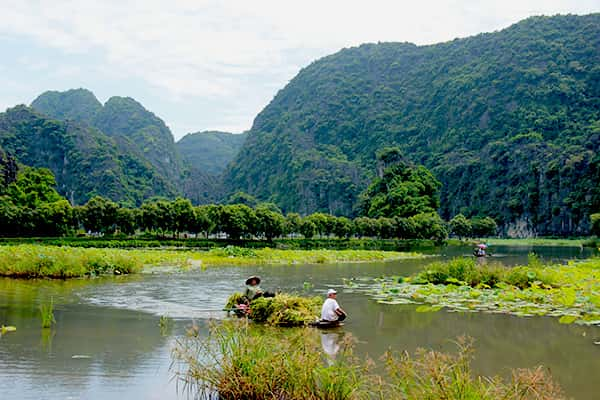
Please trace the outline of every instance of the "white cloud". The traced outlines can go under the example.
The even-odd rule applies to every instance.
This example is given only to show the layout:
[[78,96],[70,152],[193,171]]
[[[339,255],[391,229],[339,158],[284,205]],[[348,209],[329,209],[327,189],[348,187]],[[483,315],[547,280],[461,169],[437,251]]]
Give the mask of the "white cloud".
[[[140,80],[158,91],[169,102],[198,101],[209,105],[213,102],[232,105],[226,110],[199,110],[196,118],[172,115],[174,127],[198,123],[197,129],[235,127],[241,130],[249,128],[253,117],[300,68],[317,57],[325,55],[344,47],[375,41],[410,41],[421,44],[443,41],[480,32],[500,29],[532,14],[585,13],[600,9],[600,0],[565,1],[561,0],[505,1],[467,0],[382,1],[318,0],[291,1],[275,0],[128,0],[79,1],[71,0],[4,0],[0,20],[0,36],[26,37],[42,46],[68,55],[91,56],[100,64],[92,67],[104,73],[101,79]],[[83,73],[91,69],[72,65],[57,66],[57,73]],[[203,121],[218,125],[201,126]],[[164,117],[160,108],[152,110]],[[220,114],[222,122],[215,121]],[[179,137],[186,132],[176,132]]]

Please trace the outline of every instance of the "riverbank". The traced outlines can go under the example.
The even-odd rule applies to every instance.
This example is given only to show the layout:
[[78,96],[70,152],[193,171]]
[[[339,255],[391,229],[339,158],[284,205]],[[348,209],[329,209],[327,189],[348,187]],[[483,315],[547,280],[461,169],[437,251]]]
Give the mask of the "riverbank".
[[128,249],[91,248],[23,244],[0,246],[0,276],[23,278],[57,278],[62,279],[105,274],[127,274],[136,273],[159,266],[169,266],[183,268],[204,268],[214,266],[234,265],[238,266],[255,265],[326,264],[383,261],[423,257],[417,253],[368,250],[286,250],[265,248],[261,249],[253,249],[234,247],[215,248],[207,251],[182,251],[158,249]]
[[571,261],[564,265],[542,265],[535,256],[530,256],[529,265],[507,268],[499,264],[489,263],[478,265],[473,259],[459,258],[446,263],[434,263],[428,266],[426,270],[406,278],[400,277],[386,277],[367,284],[352,282],[345,282],[347,287],[366,291],[379,302],[389,304],[421,304],[416,310],[420,312],[435,311],[445,308],[450,311],[500,313],[522,316],[549,316],[559,318],[559,322],[567,324],[574,323],[585,325],[600,325],[600,259],[591,259],[577,262]]

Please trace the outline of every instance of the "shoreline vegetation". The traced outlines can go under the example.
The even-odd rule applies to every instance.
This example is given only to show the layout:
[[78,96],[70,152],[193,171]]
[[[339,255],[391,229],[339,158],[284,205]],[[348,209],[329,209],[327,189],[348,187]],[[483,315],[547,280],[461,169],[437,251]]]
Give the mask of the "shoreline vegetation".
[[350,334],[339,338],[339,351],[332,356],[322,348],[317,331],[310,328],[292,328],[284,330],[240,322],[229,322],[211,324],[208,337],[201,337],[197,328],[190,329],[187,336],[178,339],[173,350],[171,369],[182,390],[197,399],[277,399],[321,399],[340,400],[363,399],[479,399],[483,400],[502,399],[508,400],[543,399],[552,400],[565,398],[560,388],[543,367],[512,370],[509,378],[479,376],[472,370],[473,348],[472,340],[462,337],[456,341],[457,351],[450,353],[421,349],[413,353],[388,351],[378,360],[356,356],[354,352],[355,341]]
[[456,312],[475,312],[500,313],[526,317],[533,316],[548,316],[558,318],[559,322],[565,324],[600,325],[600,259],[594,258],[582,261],[570,261],[564,264],[543,265],[534,254],[530,254],[528,265],[508,268],[496,263],[487,263],[478,265],[474,259],[458,258],[446,263],[439,262],[433,263],[424,270],[408,277],[385,277],[369,282],[359,281],[345,281],[346,288],[368,292],[378,302],[386,304],[417,304],[417,312],[437,311],[443,308]]
[[363,250],[404,251],[435,248],[449,246],[470,246],[479,243],[486,243],[492,246],[538,247],[586,247],[595,248],[600,247],[600,241],[594,237],[586,238],[500,238],[496,237],[460,239],[452,238],[439,242],[428,239],[387,239],[365,238],[280,238],[271,240],[247,239],[198,238],[194,237],[174,238],[164,238],[150,235],[136,236],[109,236],[53,237],[36,237],[0,238],[0,246],[26,244],[91,248],[153,249],[196,249],[207,250],[215,248],[231,246],[257,249],[262,248],[270,248],[286,250],[314,250],[318,249],[341,250]]
[[321,264],[371,262],[401,259],[422,258],[422,254],[411,252],[397,252],[370,250],[285,250],[265,248],[253,249],[234,247],[215,248],[207,251],[194,251],[123,249],[118,249],[47,246],[30,244],[0,246],[0,276],[23,278],[56,278],[61,279],[108,274],[126,274],[137,273],[160,266],[171,266],[185,269],[202,268],[217,266]]

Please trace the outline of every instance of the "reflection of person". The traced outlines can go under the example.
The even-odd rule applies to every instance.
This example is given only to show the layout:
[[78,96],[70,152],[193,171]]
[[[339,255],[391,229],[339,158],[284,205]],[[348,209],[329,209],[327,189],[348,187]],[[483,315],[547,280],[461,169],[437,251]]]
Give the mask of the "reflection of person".
[[332,360],[334,360],[336,356],[340,349],[339,338],[340,340],[340,334],[333,332],[326,332],[328,333],[321,332],[321,342],[324,353]]
[[333,289],[329,289],[327,292],[327,298],[323,304],[322,309],[321,316],[321,320],[329,322],[342,321],[346,318],[346,314],[344,310],[340,308],[340,307],[336,299],[338,293]]

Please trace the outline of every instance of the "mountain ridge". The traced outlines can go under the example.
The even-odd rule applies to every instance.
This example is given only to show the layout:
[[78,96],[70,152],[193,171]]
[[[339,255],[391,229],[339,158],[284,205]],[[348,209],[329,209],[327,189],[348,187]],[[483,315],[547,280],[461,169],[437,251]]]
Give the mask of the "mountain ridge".
[[504,229],[530,235],[584,233],[589,227],[588,214],[600,206],[600,193],[594,181],[598,175],[597,136],[600,69],[600,13],[583,16],[532,17],[499,31],[427,46],[398,43],[367,44],[343,50],[315,61],[300,71],[257,116],[242,149],[226,173],[225,184],[232,192],[242,190],[265,200],[274,201],[288,211],[326,211],[341,215],[353,215],[360,192],[375,175],[375,153],[385,146],[399,146],[411,161],[429,167],[443,183],[441,212],[445,219],[462,212],[468,216],[491,215],[501,223]]

